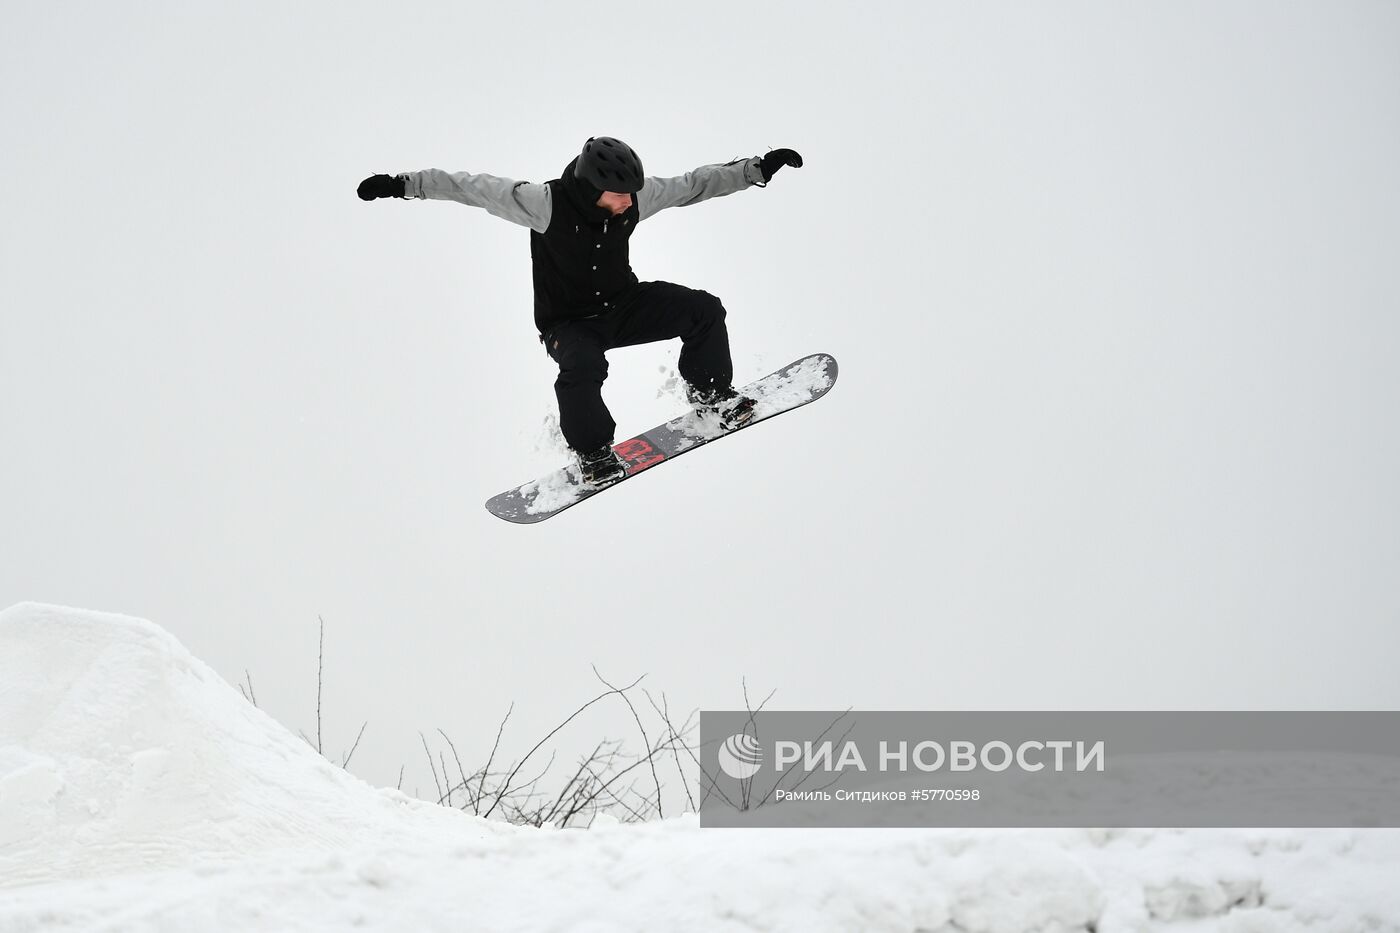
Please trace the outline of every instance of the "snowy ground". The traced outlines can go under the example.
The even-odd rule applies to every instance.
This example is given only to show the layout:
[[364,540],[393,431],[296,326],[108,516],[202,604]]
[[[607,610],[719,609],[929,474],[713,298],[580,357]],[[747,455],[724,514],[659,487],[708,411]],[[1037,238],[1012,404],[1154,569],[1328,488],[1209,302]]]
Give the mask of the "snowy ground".
[[34,930],[464,930],[927,931],[941,933],[1015,933],[1070,930],[1260,933],[1267,931],[1400,931],[1400,832],[1381,830],[1153,831],[701,830],[691,815],[636,827],[606,821],[588,830],[522,830],[371,787],[327,762],[152,623],[117,616],[23,603],[0,614],[0,933]]

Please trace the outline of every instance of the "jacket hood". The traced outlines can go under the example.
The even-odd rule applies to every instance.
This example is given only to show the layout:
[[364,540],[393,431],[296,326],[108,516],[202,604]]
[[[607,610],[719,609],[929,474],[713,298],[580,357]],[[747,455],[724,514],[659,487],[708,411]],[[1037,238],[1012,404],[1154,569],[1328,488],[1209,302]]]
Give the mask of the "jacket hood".
[[575,170],[578,158],[574,157],[560,175],[561,186],[568,198],[590,223],[601,223],[610,219],[613,214],[606,208],[600,207],[597,203],[603,192],[575,174]]

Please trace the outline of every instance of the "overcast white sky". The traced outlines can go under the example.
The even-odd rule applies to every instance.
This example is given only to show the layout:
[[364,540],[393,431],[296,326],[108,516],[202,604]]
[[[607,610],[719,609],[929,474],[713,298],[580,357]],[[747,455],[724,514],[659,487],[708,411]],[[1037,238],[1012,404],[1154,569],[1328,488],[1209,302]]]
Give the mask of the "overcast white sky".
[[[1400,603],[1400,261],[1400,8],[1392,3],[723,4],[51,3],[12,5],[0,43],[0,441],[0,606],[30,599],[137,615],[163,624],[232,682],[251,669],[263,707],[294,728],[313,729],[317,615],[327,620],[326,739],[338,748],[368,719],[357,771],[384,784],[421,757],[417,732],[441,727],[481,758],[512,699],[519,738],[536,738],[595,691],[591,661],[619,682],[641,674],[679,708],[738,706],[740,677],[783,708],[1394,708]],[[658,176],[788,145],[808,160],[759,189],[657,216],[632,239],[637,273],[709,290],[725,300],[741,382],[816,350],[840,360],[841,382],[823,402],[666,466],[538,527],[510,527],[483,511],[485,498],[558,464],[547,436],[554,374],[532,328],[527,230],[454,203],[358,201],[353,189],[366,174],[434,167],[553,179],[590,134],[625,138]],[[607,394],[622,433],[676,414],[676,399],[657,396],[675,345],[615,351]]]

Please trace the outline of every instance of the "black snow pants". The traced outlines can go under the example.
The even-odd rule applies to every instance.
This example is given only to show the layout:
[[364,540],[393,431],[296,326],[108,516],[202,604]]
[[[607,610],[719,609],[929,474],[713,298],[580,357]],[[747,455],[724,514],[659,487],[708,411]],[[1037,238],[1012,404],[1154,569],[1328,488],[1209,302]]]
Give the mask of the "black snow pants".
[[570,448],[584,453],[614,442],[615,425],[600,391],[608,373],[607,350],[680,337],[683,342],[678,365],[680,376],[692,386],[726,388],[731,385],[733,373],[724,309],[719,299],[709,293],[666,282],[642,282],[619,300],[617,308],[605,314],[561,323],[542,336],[545,348],[560,369],[555,384],[561,431]]

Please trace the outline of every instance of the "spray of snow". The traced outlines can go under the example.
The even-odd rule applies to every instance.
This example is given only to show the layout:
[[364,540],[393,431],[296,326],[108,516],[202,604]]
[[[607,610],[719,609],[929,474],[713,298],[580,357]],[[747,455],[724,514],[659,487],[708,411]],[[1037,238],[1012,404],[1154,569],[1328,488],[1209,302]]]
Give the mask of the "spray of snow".
[[685,385],[678,372],[673,366],[663,365],[657,368],[661,377],[656,396],[660,400],[670,400],[685,404]]
[[23,603],[0,614],[0,932],[47,929],[198,930],[377,930],[780,931],[923,931],[927,933],[1007,933],[1096,930],[1100,933],[1230,933],[1400,931],[1400,833],[1383,830],[1292,831],[1013,830],[701,830],[691,815],[638,826],[601,817],[590,830],[519,829],[370,787],[328,762],[243,697],[158,625],[119,616]]
[[747,387],[744,392],[757,401],[756,418],[763,418],[801,404],[830,387],[831,381],[826,358],[817,356],[806,359],[789,371],[773,373]]
[[522,487],[522,493],[527,499],[526,511],[532,514],[550,512],[568,506],[583,496],[584,488],[581,484],[581,474],[576,463],[560,469]]

